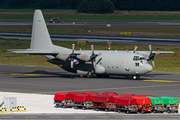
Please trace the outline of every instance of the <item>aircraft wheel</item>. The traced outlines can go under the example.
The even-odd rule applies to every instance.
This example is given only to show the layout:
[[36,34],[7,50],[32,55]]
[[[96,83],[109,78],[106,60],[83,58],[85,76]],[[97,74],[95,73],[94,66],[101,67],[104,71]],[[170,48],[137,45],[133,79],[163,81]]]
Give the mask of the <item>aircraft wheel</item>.
[[87,76],[87,78],[91,78],[92,76],[92,72],[89,72]]
[[107,78],[109,77],[109,75],[105,75],[102,77]]
[[97,78],[102,78],[102,75],[100,74],[96,74]]
[[139,80],[140,78],[140,76],[139,75],[135,75],[131,77],[134,79],[132,80]]

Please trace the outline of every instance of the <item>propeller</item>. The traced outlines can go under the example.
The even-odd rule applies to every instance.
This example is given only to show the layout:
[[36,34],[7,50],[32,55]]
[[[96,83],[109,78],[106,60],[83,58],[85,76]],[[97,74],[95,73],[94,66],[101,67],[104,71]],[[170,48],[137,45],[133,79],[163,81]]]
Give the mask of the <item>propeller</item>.
[[75,57],[76,59],[77,54],[74,53],[75,45],[73,42],[72,47],[72,52],[73,53],[69,54],[69,57],[71,61],[71,68],[73,68],[74,62]]
[[[154,58],[156,54],[154,53],[152,53],[152,48],[150,43],[149,47],[150,51],[150,55],[148,57],[147,61],[152,60],[152,64],[154,68],[155,66]],[[158,53],[160,53],[159,50]]]
[[98,55],[102,55],[102,53],[98,54],[95,54],[94,51],[94,47],[95,46],[91,45],[92,53],[90,57],[90,62],[91,60],[94,67],[95,69],[96,67],[96,58]]
[[135,53],[138,47],[136,45],[133,52],[134,53]]

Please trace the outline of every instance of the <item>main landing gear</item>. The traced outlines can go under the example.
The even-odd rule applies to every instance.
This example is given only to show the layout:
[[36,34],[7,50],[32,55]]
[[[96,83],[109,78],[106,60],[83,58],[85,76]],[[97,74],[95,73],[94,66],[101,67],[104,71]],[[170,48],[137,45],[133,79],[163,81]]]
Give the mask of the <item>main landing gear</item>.
[[131,77],[134,79],[132,80],[139,80],[140,78],[140,76],[139,75],[135,75]]

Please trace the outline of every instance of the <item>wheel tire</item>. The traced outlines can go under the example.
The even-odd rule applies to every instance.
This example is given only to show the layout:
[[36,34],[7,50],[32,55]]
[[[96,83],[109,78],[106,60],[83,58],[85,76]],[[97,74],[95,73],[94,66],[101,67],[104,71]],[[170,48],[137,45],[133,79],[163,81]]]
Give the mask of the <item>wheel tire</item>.
[[92,78],[92,72],[89,72],[87,76],[87,78]]
[[129,110],[127,110],[126,113],[129,114]]
[[109,75],[105,75],[102,77],[106,78],[109,78]]
[[84,110],[87,108],[83,107],[81,108]]
[[108,112],[108,109],[106,107],[105,112]]
[[63,105],[63,109],[64,108],[67,106]]
[[136,80],[137,78],[137,76],[132,76],[133,80]]
[[178,111],[175,112],[178,113]]
[[96,107],[96,111],[99,111],[98,107],[97,109]]
[[122,112],[120,111],[122,110],[118,110],[118,113]]
[[168,114],[169,113],[172,111],[168,110]]
[[144,114],[144,110],[142,110],[141,113]]
[[98,74],[96,74],[97,78],[102,78],[102,75]]

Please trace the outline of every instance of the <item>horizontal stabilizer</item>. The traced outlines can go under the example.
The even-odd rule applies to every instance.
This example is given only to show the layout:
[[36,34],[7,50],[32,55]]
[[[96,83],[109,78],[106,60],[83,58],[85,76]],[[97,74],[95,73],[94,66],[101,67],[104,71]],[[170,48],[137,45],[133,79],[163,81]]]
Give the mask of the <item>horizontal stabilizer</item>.
[[58,51],[50,51],[42,50],[28,49],[7,49],[7,51],[14,53],[22,53],[27,54],[40,55],[55,55],[59,54]]

